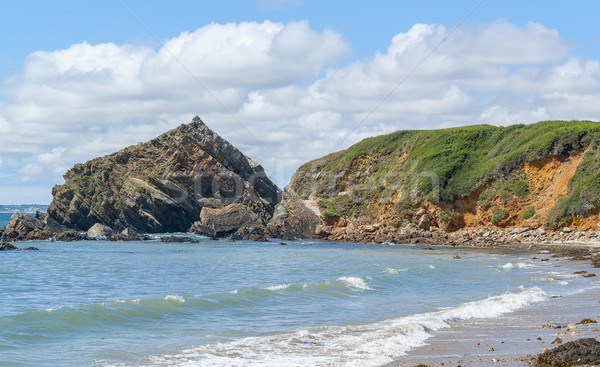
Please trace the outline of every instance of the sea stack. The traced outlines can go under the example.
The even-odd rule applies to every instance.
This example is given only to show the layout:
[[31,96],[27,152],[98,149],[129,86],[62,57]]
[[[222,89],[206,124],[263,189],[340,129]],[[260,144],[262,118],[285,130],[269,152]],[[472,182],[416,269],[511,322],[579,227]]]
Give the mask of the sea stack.
[[[182,125],[148,142],[131,146],[109,155],[76,165],[64,175],[65,184],[53,187],[53,200],[48,210],[48,215],[57,222],[70,228],[86,231],[98,223],[119,232],[127,228],[146,233],[188,231],[193,225],[196,232],[213,231],[210,223],[201,223],[201,218],[210,216],[214,221],[219,221],[218,213],[225,215],[233,208],[245,211],[254,221],[240,222],[240,227],[244,225],[263,226],[271,219],[276,204],[280,201],[280,190],[266,176],[262,167],[207,127],[197,115],[191,123]],[[241,228],[234,227],[226,231],[232,233]]]

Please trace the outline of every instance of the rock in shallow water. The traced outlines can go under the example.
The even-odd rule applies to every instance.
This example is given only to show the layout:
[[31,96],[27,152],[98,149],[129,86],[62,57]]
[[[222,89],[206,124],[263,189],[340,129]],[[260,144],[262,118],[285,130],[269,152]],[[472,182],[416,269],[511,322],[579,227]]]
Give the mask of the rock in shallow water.
[[189,237],[181,236],[165,236],[167,237],[162,237],[161,236],[160,241],[164,243],[198,243],[199,241],[195,239]]
[[95,223],[87,232],[87,237],[90,239],[98,239],[107,238],[113,235],[114,234],[113,230],[109,227],[105,225],[99,223]]
[[1,243],[0,246],[0,251],[6,251],[13,250],[17,250],[18,248],[10,243]]
[[35,247],[19,248],[15,246],[10,243],[4,242],[5,243],[0,243],[0,251],[22,250],[32,251],[31,250],[35,251],[39,250],[39,249]]

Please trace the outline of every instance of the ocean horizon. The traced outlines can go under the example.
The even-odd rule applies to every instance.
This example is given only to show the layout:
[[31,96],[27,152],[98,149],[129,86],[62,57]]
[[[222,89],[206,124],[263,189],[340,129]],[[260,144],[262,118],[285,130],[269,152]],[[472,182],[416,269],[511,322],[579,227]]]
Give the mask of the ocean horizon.
[[28,243],[41,251],[20,251],[2,254],[4,278],[11,281],[0,283],[3,299],[0,314],[0,364],[26,366],[194,366],[269,365],[304,366],[324,365],[343,366],[380,366],[423,344],[439,330],[450,328],[464,320],[500,318],[516,310],[535,307],[556,297],[585,291],[590,285],[586,279],[572,276],[573,269],[566,265],[556,267],[555,258],[541,263],[533,254],[445,247],[425,251],[422,246],[291,241],[285,247],[273,242],[244,242],[210,241],[199,237],[199,244],[186,243],[82,241],[69,243],[38,241]]

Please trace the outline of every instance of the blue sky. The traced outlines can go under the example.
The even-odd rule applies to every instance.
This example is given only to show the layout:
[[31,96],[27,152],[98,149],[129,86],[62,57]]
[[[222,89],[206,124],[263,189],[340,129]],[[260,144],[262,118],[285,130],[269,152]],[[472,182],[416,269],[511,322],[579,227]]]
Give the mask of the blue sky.
[[[419,2],[389,1],[368,2],[289,0],[256,0],[209,2],[187,1],[96,1],[13,1],[0,4],[0,204],[34,202],[49,203],[51,186],[62,183],[61,174],[72,165],[152,137],[200,115],[210,127],[260,163],[280,186],[284,186],[300,163],[346,147],[364,137],[409,128],[436,128],[482,123],[504,125],[517,122],[530,123],[545,119],[600,119],[599,87],[600,33],[596,18],[600,10],[598,1],[423,1]],[[220,102],[211,99],[193,77],[207,86]],[[169,59],[174,54],[193,76]],[[223,103],[234,116],[222,109]],[[382,100],[380,107],[368,114]]]

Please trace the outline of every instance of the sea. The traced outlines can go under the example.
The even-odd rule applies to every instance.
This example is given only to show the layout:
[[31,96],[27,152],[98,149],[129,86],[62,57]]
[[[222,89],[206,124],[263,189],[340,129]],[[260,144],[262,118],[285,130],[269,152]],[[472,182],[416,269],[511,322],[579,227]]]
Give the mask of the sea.
[[10,221],[10,219],[13,214],[14,213],[0,213],[0,227],[6,226]]
[[0,254],[0,366],[380,366],[402,356],[412,349],[426,344],[436,333],[469,321],[501,318],[517,310],[536,307],[558,297],[585,291],[596,285],[574,274],[574,269],[550,256],[520,252],[499,252],[442,246],[431,250],[418,246],[387,244],[364,244],[303,241],[276,242],[212,241],[199,237],[200,243],[186,243],[85,241],[72,243],[33,241],[25,245],[38,247],[41,251],[7,251]]

